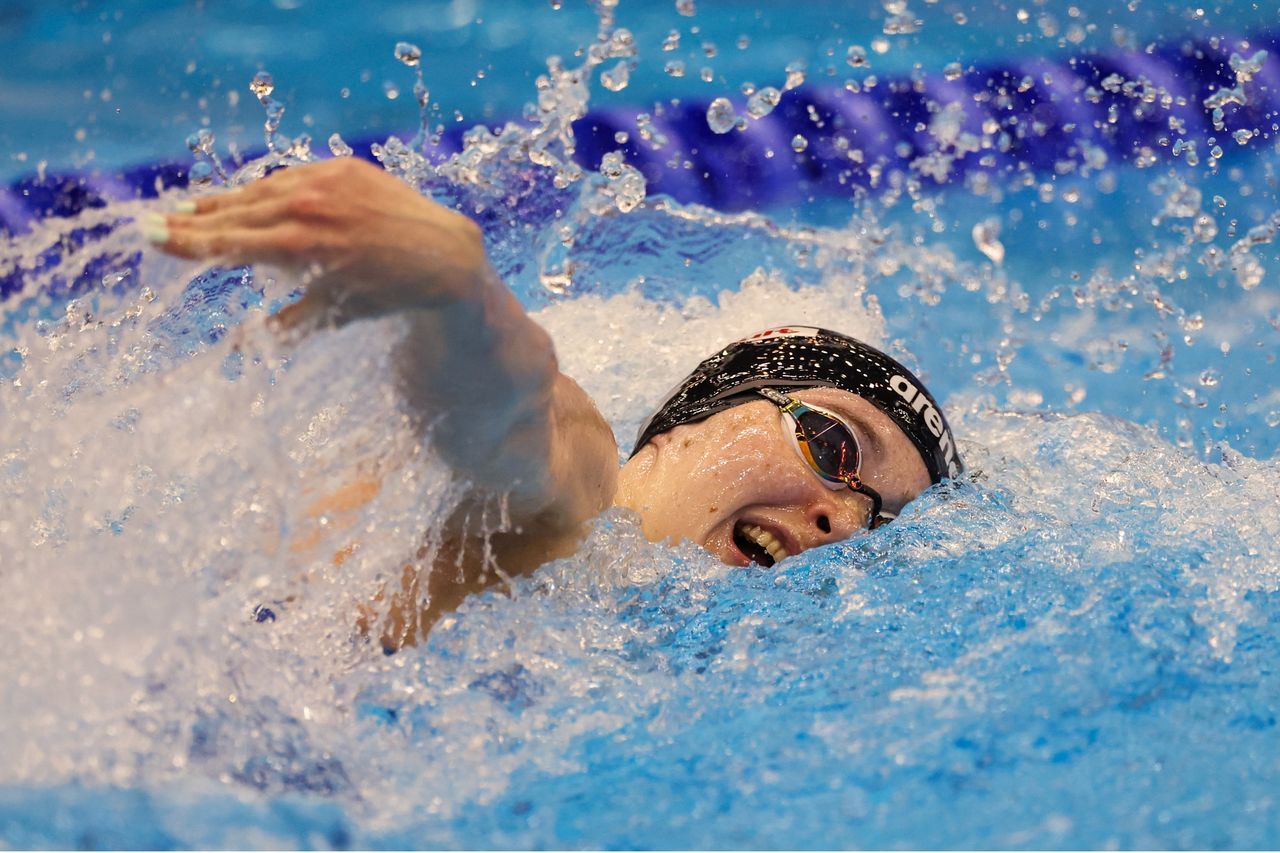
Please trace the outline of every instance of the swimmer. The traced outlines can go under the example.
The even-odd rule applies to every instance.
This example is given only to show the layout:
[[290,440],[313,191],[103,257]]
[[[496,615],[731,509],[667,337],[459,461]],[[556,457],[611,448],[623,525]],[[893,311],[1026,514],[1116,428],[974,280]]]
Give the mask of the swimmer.
[[[288,335],[398,313],[410,326],[393,359],[404,399],[438,452],[473,488],[473,500],[457,512],[435,561],[449,571],[408,566],[399,590],[388,590],[382,641],[389,649],[413,642],[466,595],[493,583],[491,564],[503,575],[524,574],[575,551],[591,519],[612,505],[632,509],[652,541],[693,541],[727,564],[770,566],[804,550],[839,541],[889,521],[926,488],[964,470],[952,434],[938,404],[915,376],[887,355],[842,334],[809,327],[777,327],[731,344],[698,365],[644,424],[624,465],[611,429],[584,390],[559,370],[552,342],[487,264],[480,229],[470,219],[431,201],[375,165],[346,158],[281,171],[232,191],[202,197],[169,216],[151,215],[141,223],[147,239],[171,255],[232,265],[268,262],[306,275],[306,293],[270,321]],[[504,494],[510,523],[480,544],[466,526],[467,513]],[[419,611],[419,584],[426,582],[428,606]]]

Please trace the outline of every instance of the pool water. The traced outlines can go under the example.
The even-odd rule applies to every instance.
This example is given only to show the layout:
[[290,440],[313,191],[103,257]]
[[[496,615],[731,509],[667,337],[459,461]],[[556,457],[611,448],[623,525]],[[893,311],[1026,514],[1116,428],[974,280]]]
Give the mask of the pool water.
[[[1276,847],[1280,638],[1280,294],[1275,283],[1276,136],[1268,115],[1242,144],[1225,135],[1221,157],[1198,138],[1199,163],[1160,147],[1047,171],[1012,163],[931,186],[888,175],[879,187],[778,200],[766,210],[730,213],[635,192],[613,171],[574,176],[558,120],[588,105],[566,80],[559,109],[442,167],[389,146],[389,166],[482,221],[494,265],[556,341],[562,365],[599,403],[623,445],[673,380],[722,342],[780,322],[829,325],[883,346],[921,373],[945,405],[972,475],[930,490],[890,526],[765,568],[725,568],[694,547],[647,544],[626,512],[602,515],[578,554],[462,605],[421,646],[388,656],[353,631],[354,612],[457,503],[462,488],[408,427],[387,364],[400,322],[365,322],[283,346],[262,323],[299,285],[282,270],[203,269],[150,251],[131,220],[206,188],[178,189],[47,219],[7,238],[0,264],[23,281],[0,305],[0,644],[9,651],[0,669],[0,842],[15,847],[913,848]],[[886,65],[936,78],[955,54],[983,47],[954,17],[966,12],[1009,53],[1127,50],[1147,38],[1241,38],[1253,22],[1236,9],[1187,20],[1156,6],[1121,12],[1087,5],[979,10],[910,3],[926,35],[883,33],[899,3],[847,27],[888,43]],[[637,87],[685,85],[661,72],[667,30],[748,28],[739,17],[624,3],[587,18],[578,42],[635,23]],[[767,5],[706,95],[741,98],[742,57],[758,57],[754,83],[786,76],[769,38],[790,17]],[[370,504],[317,525],[305,507],[355,472],[377,472],[384,484]],[[568,6],[528,16],[536,47],[586,14]],[[458,44],[498,38],[510,19],[485,8],[486,23],[453,26]],[[1273,105],[1268,65],[1244,93]],[[619,55],[588,69],[594,101]],[[250,163],[245,173],[308,156],[296,149]],[[1059,49],[1073,22],[1098,26]],[[101,285],[68,292],[86,268]],[[306,110],[340,109],[329,92]],[[540,139],[551,165],[528,159]]]

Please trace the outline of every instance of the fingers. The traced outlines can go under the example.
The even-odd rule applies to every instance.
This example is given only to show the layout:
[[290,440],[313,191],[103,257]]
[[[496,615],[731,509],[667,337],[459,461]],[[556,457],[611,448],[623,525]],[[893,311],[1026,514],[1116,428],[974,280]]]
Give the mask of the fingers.
[[166,224],[173,230],[181,229],[214,231],[235,228],[263,228],[283,222],[289,212],[286,198],[272,196],[255,201],[240,200],[235,204],[224,205],[217,210],[186,212],[181,210],[166,217]]
[[237,265],[258,262],[278,263],[287,259],[290,234],[285,226],[261,228],[230,226],[216,229],[199,227],[191,228],[172,221],[166,224],[164,218],[160,218],[161,225],[155,228],[155,220],[149,220],[143,224],[144,234],[150,242],[170,254],[189,259],[215,260],[228,265]]
[[278,170],[265,177],[226,191],[187,200],[178,207],[178,212],[185,214],[202,214],[228,210],[258,203],[266,199],[277,196],[299,180],[303,170],[296,168]]

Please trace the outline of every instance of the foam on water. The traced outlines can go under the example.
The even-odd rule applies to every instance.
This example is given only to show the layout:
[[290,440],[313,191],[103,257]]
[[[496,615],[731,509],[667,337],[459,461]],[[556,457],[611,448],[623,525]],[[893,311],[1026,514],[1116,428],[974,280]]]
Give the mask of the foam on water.
[[[403,567],[457,503],[464,489],[411,429],[388,367],[400,320],[367,321],[285,345],[263,323],[298,285],[277,270],[202,270],[153,254],[130,223],[144,203],[117,204],[10,240],[3,263],[31,270],[27,288],[4,304],[0,455],[0,679],[0,839],[13,846],[842,847],[1276,846],[1280,632],[1280,458],[1276,453],[1276,287],[1196,263],[1206,245],[1229,253],[1241,236],[1194,226],[1222,185],[1214,174],[1099,169],[1083,198],[1017,186],[863,206],[843,227],[809,227],[638,198],[620,162],[580,178],[567,154],[568,119],[585,108],[587,78],[631,51],[603,2],[601,36],[578,70],[555,64],[539,93],[552,118],[532,129],[476,133],[467,153],[438,169],[397,139],[381,149],[387,166],[483,222],[494,264],[555,339],[562,364],[598,401],[626,452],[638,421],[682,373],[721,342],[778,322],[826,324],[890,349],[943,394],[972,477],[934,489],[878,532],[794,557],[776,570],[724,568],[694,546],[651,545],[625,512],[602,515],[578,554],[465,603],[420,646],[387,656],[354,629],[359,606]],[[1250,228],[1276,200],[1268,164],[1240,167],[1231,201]],[[68,304],[57,288],[104,252],[143,265]],[[313,507],[357,475],[381,482],[367,505]],[[40,266],[60,234],[98,227],[85,249]],[[305,146],[285,144],[235,177],[311,157]],[[1117,188],[1134,199],[1128,211],[1099,201]]]

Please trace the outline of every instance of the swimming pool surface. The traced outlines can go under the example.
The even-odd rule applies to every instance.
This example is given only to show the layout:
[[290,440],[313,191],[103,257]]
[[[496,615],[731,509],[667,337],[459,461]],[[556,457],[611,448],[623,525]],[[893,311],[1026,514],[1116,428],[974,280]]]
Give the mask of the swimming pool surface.
[[[1280,681],[1280,292],[1275,285],[1279,59],[1274,11],[1137,2],[968,5],[891,0],[855,16],[840,4],[596,4],[390,3],[358,12],[344,3],[280,0],[271,4],[0,4],[0,98],[7,234],[0,258],[0,641],[0,844],[17,847],[853,848],[1274,848],[1280,845]],[[932,489],[890,526],[765,568],[724,568],[695,547],[647,544],[625,512],[602,516],[578,555],[466,603],[420,647],[387,656],[352,632],[352,614],[457,503],[459,488],[430,447],[419,448],[403,418],[386,361],[401,326],[392,318],[276,344],[262,322],[298,285],[281,271],[197,268],[149,250],[132,220],[208,188],[144,186],[121,177],[136,165],[171,160],[192,171],[186,137],[205,125],[228,172],[308,159],[296,138],[378,139],[418,127],[412,72],[392,56],[397,40],[419,45],[431,101],[427,133],[520,117],[550,54],[578,68],[577,46],[606,46],[583,90],[562,79],[557,106],[441,165],[391,143],[382,153],[391,168],[482,221],[493,264],[555,339],[563,368],[596,397],[623,445],[673,380],[724,341],[781,322],[829,325],[881,345],[919,372],[944,402],[973,476]],[[559,122],[582,111],[626,124],[625,160],[577,175]],[[380,472],[384,486],[367,508],[314,525],[305,506],[355,470]],[[34,219],[37,161],[104,196]],[[263,161],[263,110],[247,83],[265,68],[285,109],[278,152]],[[768,116],[750,117],[743,85],[782,87],[797,60],[806,77]],[[707,107],[723,96],[746,130],[715,134]],[[737,183],[780,187],[748,211]],[[881,113],[839,112],[871,92]],[[1027,70],[996,84],[978,78],[996,67]],[[645,137],[640,111],[671,138]],[[897,122],[876,137],[867,114]]]

